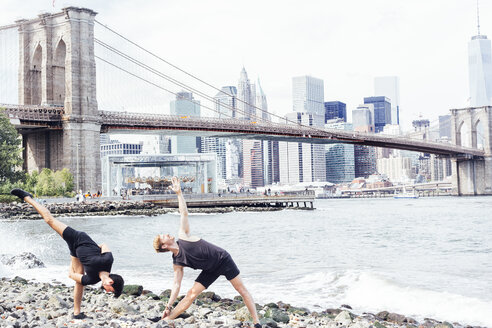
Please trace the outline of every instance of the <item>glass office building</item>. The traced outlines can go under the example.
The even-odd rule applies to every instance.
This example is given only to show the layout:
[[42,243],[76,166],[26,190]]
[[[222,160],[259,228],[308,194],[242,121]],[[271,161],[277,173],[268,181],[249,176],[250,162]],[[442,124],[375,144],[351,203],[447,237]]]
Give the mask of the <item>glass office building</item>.
[[377,133],[381,132],[386,124],[391,124],[391,106],[390,99],[384,96],[378,96],[374,97],[364,97],[364,104],[374,104],[374,118],[375,132]]
[[345,123],[347,120],[346,104],[342,102],[338,101],[329,101],[331,102],[326,102],[324,103],[325,111],[325,123],[328,123],[329,120],[336,119],[342,119]]

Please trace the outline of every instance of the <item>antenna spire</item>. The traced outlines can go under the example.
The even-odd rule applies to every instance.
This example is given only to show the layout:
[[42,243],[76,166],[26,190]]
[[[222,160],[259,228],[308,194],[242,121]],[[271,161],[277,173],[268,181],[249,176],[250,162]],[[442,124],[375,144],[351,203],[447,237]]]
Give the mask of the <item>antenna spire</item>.
[[477,24],[478,34],[480,37],[480,29],[479,14],[479,0],[477,0]]

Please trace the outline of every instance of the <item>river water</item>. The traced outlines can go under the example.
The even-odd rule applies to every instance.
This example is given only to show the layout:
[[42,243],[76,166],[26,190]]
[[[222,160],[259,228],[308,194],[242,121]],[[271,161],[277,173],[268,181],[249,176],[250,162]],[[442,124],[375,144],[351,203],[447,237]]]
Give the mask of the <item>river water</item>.
[[[281,301],[319,311],[349,303],[358,314],[364,311],[375,313],[384,310],[399,313],[419,319],[426,317],[475,325],[492,326],[492,197],[437,197],[414,199],[360,199],[316,200],[314,211],[247,212],[203,215],[190,215],[191,233],[228,250],[240,269],[243,280],[257,302],[262,303]],[[112,216],[102,217],[59,218],[76,229],[85,231],[98,243],[106,242],[114,253],[113,272],[122,274],[128,284],[139,284],[157,293],[172,286],[172,259],[168,253],[158,254],[152,250],[153,235],[166,232],[176,235],[179,224],[179,214],[168,214],[154,217],[133,216],[125,217]],[[0,276],[11,277],[15,275],[46,281],[57,280],[72,285],[68,276],[69,252],[64,241],[42,221],[12,221],[0,220],[0,254],[18,254],[26,250],[35,254],[48,266],[39,270],[0,266]],[[209,288],[224,297],[234,297],[236,293],[230,284],[222,277]],[[199,272],[186,268],[181,293],[185,293]]]

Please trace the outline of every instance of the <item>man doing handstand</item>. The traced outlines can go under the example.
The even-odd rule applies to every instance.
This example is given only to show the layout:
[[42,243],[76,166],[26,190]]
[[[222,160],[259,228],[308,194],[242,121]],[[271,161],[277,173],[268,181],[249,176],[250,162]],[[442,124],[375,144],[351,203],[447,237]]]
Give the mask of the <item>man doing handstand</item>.
[[[179,180],[173,176],[171,189],[177,194],[179,205],[179,211],[181,215],[179,232],[178,234],[179,240],[176,241],[175,238],[168,234],[157,235],[154,240],[153,245],[156,252],[171,252],[173,260],[174,280],[170,297],[162,316],[163,319],[174,319],[187,309],[198,295],[212,284],[221,275],[225,276],[242,297],[252,317],[256,328],[261,327],[253,299],[241,280],[238,269],[231,256],[227,251],[195,236],[190,235],[190,229],[188,219],[188,213],[186,203],[182,194]],[[185,297],[177,304],[176,309],[171,307],[178,296],[183,276],[183,267],[188,267],[202,270],[196,279],[194,284]]]
[[73,317],[76,319],[82,319],[88,317],[80,310],[84,286],[95,284],[102,280],[102,287],[108,292],[113,292],[115,297],[119,297],[122,293],[124,282],[122,276],[115,274],[110,274],[113,261],[113,256],[106,244],[97,245],[85,232],[77,231],[54,218],[47,208],[33,200],[32,195],[25,191],[20,189],[12,189],[11,194],[16,196],[33,206],[42,217],[46,223],[62,237],[67,243],[70,250],[71,258],[71,263],[69,273],[69,277],[75,281],[74,294],[74,313]]

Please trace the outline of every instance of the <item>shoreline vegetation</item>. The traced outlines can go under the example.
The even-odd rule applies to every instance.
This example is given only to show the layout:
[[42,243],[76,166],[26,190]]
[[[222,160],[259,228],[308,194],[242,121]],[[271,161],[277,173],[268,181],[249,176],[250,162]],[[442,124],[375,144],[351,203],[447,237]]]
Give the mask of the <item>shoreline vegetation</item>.
[[[55,203],[48,203],[44,204],[55,217],[94,216],[124,215],[141,216],[152,216],[170,213],[175,213],[179,210],[175,208],[162,207],[153,203],[140,201],[114,201],[103,200],[95,202],[79,202]],[[34,208],[25,203],[12,202],[14,203],[0,203],[0,209],[1,217],[14,220],[19,219],[36,220],[41,218]],[[188,208],[189,213],[227,213],[236,211],[240,212],[253,211],[274,211],[283,210],[283,207],[264,207],[242,206],[225,206],[227,207]]]
[[[223,298],[211,291],[202,292],[189,309],[174,321],[159,320],[170,294],[170,290],[166,290],[158,295],[149,290],[145,290],[139,285],[126,285],[122,297],[116,299],[97,288],[86,287],[83,300],[83,310],[90,318],[79,320],[72,319],[73,287],[54,281],[46,283],[16,277],[11,279],[0,278],[0,326],[15,327],[151,327],[159,328],[172,327],[194,328],[211,327],[252,327],[249,313],[240,296],[233,299]],[[305,308],[291,306],[280,301],[263,305],[256,304],[262,327],[276,327],[311,328],[318,327],[377,328],[402,328],[406,327],[425,328],[458,328],[473,327],[454,323],[444,322],[427,318],[420,322],[400,314],[383,311],[376,314],[367,313],[355,314],[349,305],[342,305],[336,309],[327,309],[317,312],[312,312]]]

